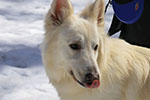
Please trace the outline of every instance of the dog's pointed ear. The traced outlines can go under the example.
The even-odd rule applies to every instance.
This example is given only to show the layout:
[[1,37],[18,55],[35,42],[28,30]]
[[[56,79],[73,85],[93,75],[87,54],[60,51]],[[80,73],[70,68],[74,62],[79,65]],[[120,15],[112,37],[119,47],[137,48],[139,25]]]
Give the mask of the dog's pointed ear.
[[96,0],[95,2],[87,7],[80,13],[80,17],[81,17],[90,21],[96,21],[98,26],[105,24],[104,23],[104,7],[105,3],[104,5],[104,0]]
[[59,25],[63,23],[65,19],[67,19],[72,13],[73,15],[73,8],[71,3],[70,0],[53,0],[53,2],[51,6],[51,8],[48,14],[50,19],[48,20],[51,20],[52,24],[55,25]]

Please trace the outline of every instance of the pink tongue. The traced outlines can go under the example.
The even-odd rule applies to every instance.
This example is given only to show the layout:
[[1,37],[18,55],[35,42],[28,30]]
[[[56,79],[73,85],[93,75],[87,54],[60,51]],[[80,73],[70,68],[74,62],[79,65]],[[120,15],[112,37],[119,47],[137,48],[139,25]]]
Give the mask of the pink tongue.
[[86,84],[86,87],[91,88],[98,88],[100,85],[100,81],[98,80],[94,80],[91,85]]

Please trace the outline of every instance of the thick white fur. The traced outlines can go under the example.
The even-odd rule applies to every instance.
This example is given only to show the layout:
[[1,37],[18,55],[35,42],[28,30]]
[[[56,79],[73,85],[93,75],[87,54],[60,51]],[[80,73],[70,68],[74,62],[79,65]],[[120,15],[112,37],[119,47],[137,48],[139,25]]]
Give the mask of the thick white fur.
[[[62,19],[63,24],[59,26],[53,24],[52,20],[50,19],[53,9],[48,12],[45,22],[45,28],[46,32],[44,41],[42,45],[42,51],[43,61],[46,71],[51,83],[55,86],[61,99],[62,100],[150,100],[150,50],[146,48],[131,45],[122,40],[118,39],[113,39],[105,35],[103,30],[104,28],[104,17],[103,13],[104,9],[104,5],[103,0],[98,0],[94,6],[100,4],[99,9],[100,10],[90,11],[94,9],[92,4],[88,7],[79,15],[73,15],[73,10],[69,3],[70,9],[67,13],[63,7],[63,15]],[[61,42],[60,32],[65,29],[68,24],[73,25],[67,28],[71,28],[74,25],[79,23],[79,30],[85,29],[82,25],[85,19],[89,21],[87,22],[93,23],[94,29],[98,29],[100,41],[100,45],[98,55],[97,62],[99,67],[100,75],[101,75],[100,80],[101,84],[99,88],[94,89],[90,89],[81,87],[78,83],[74,81],[71,75],[69,75],[68,70],[66,63],[70,63],[69,59],[64,58],[61,53],[62,49],[60,48]],[[99,23],[96,26],[96,17],[95,13],[98,13],[101,12]],[[89,31],[92,31],[90,25],[83,24],[88,28],[85,28]],[[51,6],[55,6],[54,2]],[[93,35],[91,34],[89,38]]]

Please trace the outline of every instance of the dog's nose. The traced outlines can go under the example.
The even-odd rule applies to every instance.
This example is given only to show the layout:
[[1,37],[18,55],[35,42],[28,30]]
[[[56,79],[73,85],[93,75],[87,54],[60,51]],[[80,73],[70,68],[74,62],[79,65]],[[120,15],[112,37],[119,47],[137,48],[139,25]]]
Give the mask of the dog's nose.
[[99,82],[99,75],[97,74],[87,73],[85,76],[85,82],[86,86],[90,88],[94,88],[98,87],[100,83]]
[[96,74],[95,75],[91,73],[87,73],[85,76],[85,81],[90,81],[88,82],[95,80],[99,80],[99,76],[100,75]]

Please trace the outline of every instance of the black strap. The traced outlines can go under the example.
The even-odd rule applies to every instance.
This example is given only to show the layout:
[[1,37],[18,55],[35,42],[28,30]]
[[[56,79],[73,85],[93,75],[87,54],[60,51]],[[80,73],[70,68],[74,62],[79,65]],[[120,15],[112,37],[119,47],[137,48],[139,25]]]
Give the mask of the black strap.
[[[112,22],[108,32],[109,37],[110,36],[121,30],[122,24],[122,22],[118,20],[116,16],[114,15],[116,14],[114,14]],[[106,14],[109,4],[113,5],[112,4],[112,0],[108,0],[108,2],[105,7],[105,12]]]
[[106,14],[109,4],[112,4],[112,0],[109,0],[105,7],[105,12]]

